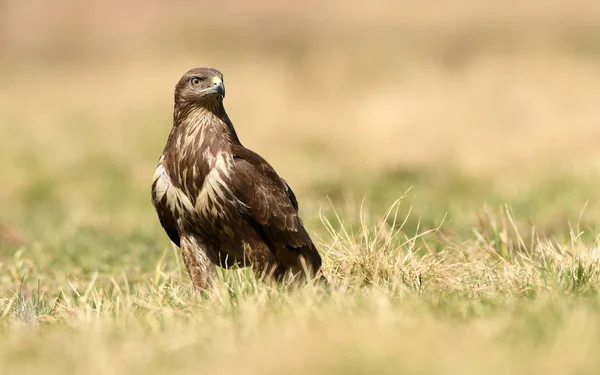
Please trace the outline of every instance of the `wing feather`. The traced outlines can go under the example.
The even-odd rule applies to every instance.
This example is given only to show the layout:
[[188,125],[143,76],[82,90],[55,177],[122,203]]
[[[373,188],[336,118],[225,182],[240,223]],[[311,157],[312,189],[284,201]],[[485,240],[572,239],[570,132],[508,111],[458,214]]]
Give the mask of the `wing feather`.
[[180,238],[176,223],[176,219],[171,209],[168,204],[167,199],[167,194],[163,193],[161,197],[158,196],[157,191],[157,183],[159,182],[158,178],[154,180],[152,187],[152,201],[156,209],[157,214],[161,225],[167,234],[171,241],[180,247]]
[[241,146],[233,149],[234,156],[232,186],[232,190],[237,199],[243,203],[247,210],[246,214],[259,224],[264,234],[274,247],[286,247],[292,249],[309,249],[316,253],[316,249],[299,216],[297,199],[289,186],[261,156]]

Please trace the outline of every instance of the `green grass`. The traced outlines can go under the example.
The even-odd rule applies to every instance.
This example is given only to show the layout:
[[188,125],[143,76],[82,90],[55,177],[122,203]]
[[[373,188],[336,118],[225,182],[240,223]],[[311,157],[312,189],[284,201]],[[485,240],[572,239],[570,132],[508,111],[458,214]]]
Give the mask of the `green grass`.
[[[489,191],[460,177],[445,176],[437,181],[438,192],[430,187],[433,177],[394,172],[367,185],[355,184],[356,192],[376,197],[360,205],[342,204],[335,188],[328,186],[333,204],[322,206],[320,219],[309,212],[309,226],[324,256],[324,271],[333,284],[330,289],[310,285],[297,289],[257,281],[248,270],[219,271],[214,285],[202,295],[194,295],[177,249],[170,245],[154,219],[150,202],[127,199],[144,191],[127,193],[127,178],[109,164],[97,169],[108,177],[121,176],[98,190],[123,189],[122,200],[114,197],[81,224],[63,217],[59,210],[25,210],[21,222],[34,221],[27,234],[36,240],[21,248],[3,244],[0,253],[0,363],[3,373],[74,373],[290,373],[360,374],[365,373],[531,373],[594,373],[600,362],[595,355],[600,331],[600,279],[599,254],[593,251],[593,233],[582,236],[565,222],[562,231],[549,236],[530,227],[508,208],[481,210],[480,218],[472,220],[462,216]],[[565,184],[555,180],[532,190],[544,192],[528,196],[524,192],[514,202],[524,216],[536,214]],[[61,190],[49,182],[25,193],[30,201],[51,202],[52,192]],[[403,190],[411,185],[408,196],[389,202],[386,193]],[[131,221],[126,209],[133,210],[140,221]],[[580,183],[582,199],[590,190]],[[428,208],[416,214],[425,199]],[[495,202],[508,198],[488,195]],[[321,195],[321,183],[313,191]]]

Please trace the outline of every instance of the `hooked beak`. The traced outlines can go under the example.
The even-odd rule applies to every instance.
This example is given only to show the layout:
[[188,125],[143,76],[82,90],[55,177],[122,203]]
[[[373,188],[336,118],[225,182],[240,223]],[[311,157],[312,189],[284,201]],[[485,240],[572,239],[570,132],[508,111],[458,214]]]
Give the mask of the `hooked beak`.
[[219,77],[214,77],[213,80],[213,85],[212,90],[224,98],[225,96],[225,89],[224,85],[222,81]]

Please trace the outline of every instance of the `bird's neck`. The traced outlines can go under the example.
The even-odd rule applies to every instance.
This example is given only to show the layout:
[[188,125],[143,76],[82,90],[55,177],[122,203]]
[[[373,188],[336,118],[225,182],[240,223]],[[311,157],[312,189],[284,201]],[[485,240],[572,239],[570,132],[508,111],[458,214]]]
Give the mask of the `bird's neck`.
[[[195,138],[198,137],[204,139],[209,136],[215,137],[218,141],[233,144],[240,144],[236,131],[225,110],[222,102],[209,106],[197,106],[192,108],[186,107],[176,106],[174,113],[174,124],[172,133],[178,134],[182,136]],[[203,147],[199,143],[198,147]]]

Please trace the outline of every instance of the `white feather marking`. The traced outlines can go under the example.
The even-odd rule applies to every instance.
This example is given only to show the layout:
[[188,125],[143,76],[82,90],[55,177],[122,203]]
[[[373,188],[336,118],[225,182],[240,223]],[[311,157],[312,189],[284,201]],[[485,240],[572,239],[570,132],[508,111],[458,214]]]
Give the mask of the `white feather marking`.
[[181,212],[185,210],[189,212],[193,212],[194,206],[187,196],[179,189],[171,184],[171,180],[167,174],[165,169],[161,163],[156,170],[153,177],[156,182],[154,191],[155,199],[155,204],[161,201],[166,196],[166,200],[167,204],[172,211]]
[[[165,169],[162,164],[159,164],[155,171],[153,176],[153,180],[155,183],[154,191],[155,201],[157,203],[160,201],[166,192],[170,184],[170,181],[166,175]],[[165,177],[162,176],[165,175]]]
[[185,189],[187,186],[187,174],[188,170],[187,168],[183,168],[182,173],[183,185],[182,185]]
[[[217,199],[218,197],[222,201],[228,200],[233,194],[228,186],[231,178],[231,166],[232,162],[231,157],[221,152],[216,155],[214,166],[207,175],[205,179],[196,201],[196,209],[201,215],[206,216],[209,214],[214,217],[222,216],[224,208],[219,205]],[[213,206],[211,210],[208,210],[209,202],[212,202]]]

